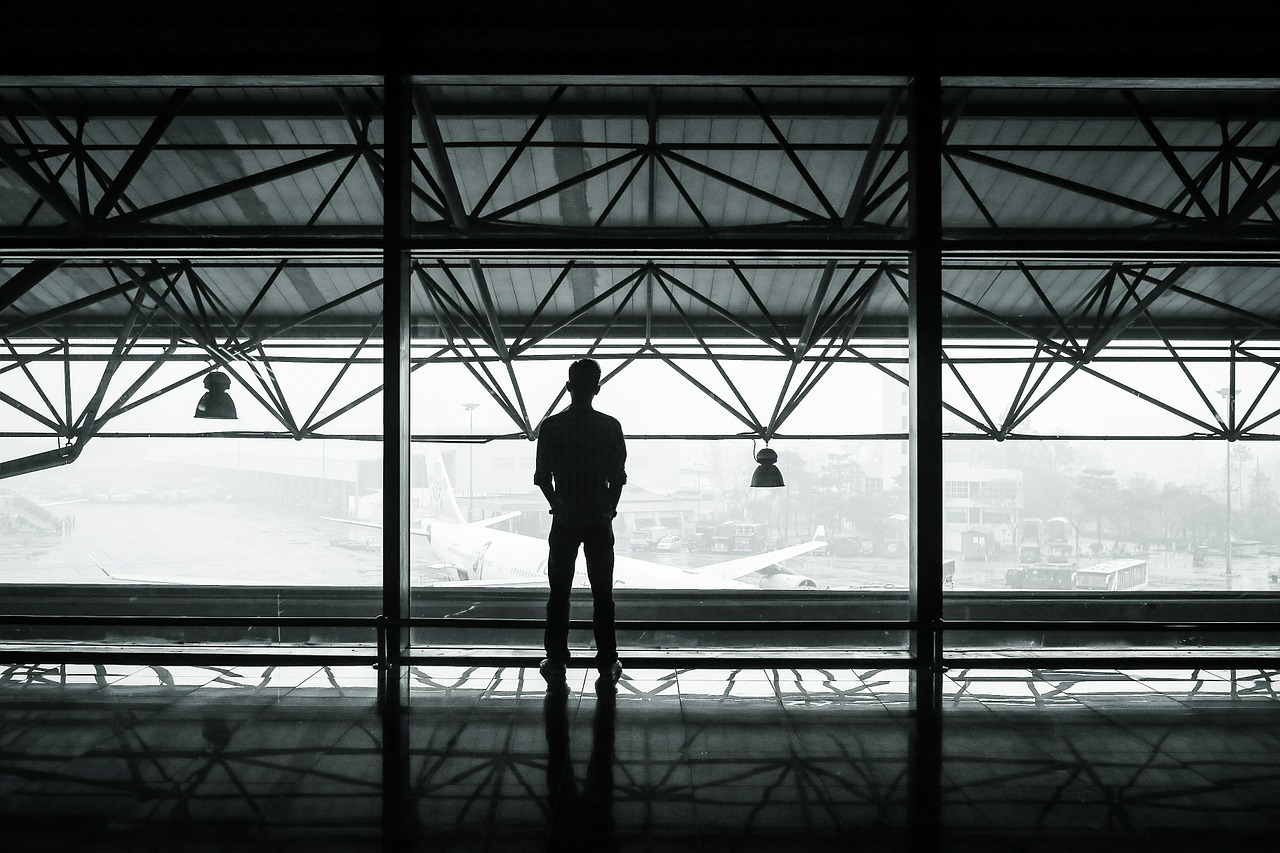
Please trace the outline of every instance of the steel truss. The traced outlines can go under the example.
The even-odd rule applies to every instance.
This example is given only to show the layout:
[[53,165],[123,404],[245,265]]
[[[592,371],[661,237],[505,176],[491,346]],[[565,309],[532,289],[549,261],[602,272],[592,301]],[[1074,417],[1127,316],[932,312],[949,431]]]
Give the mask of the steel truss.
[[[104,261],[74,269],[104,282],[93,294],[25,317],[19,313],[0,333],[13,362],[0,367],[40,402],[24,403],[16,389],[0,394],[30,428],[5,430],[8,437],[53,436],[74,448],[103,433],[114,419],[177,389],[188,389],[214,369],[225,370],[279,427],[269,432],[237,432],[299,439],[334,435],[328,425],[382,392],[378,382],[353,391],[348,376],[353,366],[381,364],[380,315],[368,326],[349,309],[363,299],[380,300],[381,279],[367,268],[342,268],[353,283],[342,296],[296,316],[264,315],[262,308],[287,281],[311,278],[306,264],[286,261],[236,268],[204,263]],[[858,341],[875,296],[883,293],[900,308],[904,293],[893,285],[889,265],[832,261],[814,268],[816,294],[803,316],[774,317],[751,282],[752,276],[777,272],[729,261],[722,266],[755,312],[741,315],[718,305],[684,279],[707,271],[651,262],[607,271],[617,281],[567,317],[547,319],[549,306],[580,264],[566,261],[517,330],[514,319],[498,316],[488,289],[484,264],[414,263],[415,296],[423,307],[423,332],[415,340],[411,371],[433,364],[461,363],[512,419],[518,437],[532,438],[547,411],[530,415],[516,369],[520,363],[569,357],[564,340],[592,340],[586,351],[622,360],[606,380],[636,361],[658,360],[707,395],[743,425],[743,434],[772,439],[831,367],[839,363],[867,365],[900,381],[904,357],[870,357]],[[789,365],[769,415],[755,412],[722,361],[779,362]],[[309,413],[291,396],[276,369],[288,363],[328,367],[333,376]],[[74,340],[63,330],[111,326],[99,313],[116,304],[126,305],[131,320],[114,341]],[[79,408],[71,404],[79,389],[72,375],[102,364],[95,400]],[[234,287],[254,294],[245,313],[232,312],[227,272],[237,272]],[[713,365],[724,390],[713,389],[689,370],[691,362]],[[107,393],[124,365],[143,370],[126,389]],[[165,382],[153,381],[163,365],[191,364],[181,377]],[[60,406],[49,396],[51,364],[61,368]],[[691,318],[693,309],[714,315],[715,325]],[[381,438],[378,428],[342,437]]]
[[[903,83],[816,90],[732,86],[708,94],[676,85],[605,87],[585,84],[533,87],[514,100],[462,87],[422,83],[411,88],[410,184],[415,310],[435,325],[437,337],[416,350],[409,369],[460,361],[513,423],[507,437],[533,438],[544,412],[530,411],[516,370],[522,362],[557,357],[552,344],[572,338],[623,362],[661,361],[741,424],[740,435],[772,439],[835,363],[865,364],[905,384],[900,362],[863,353],[859,340],[905,335],[904,211],[907,179]],[[0,246],[29,246],[36,254],[0,284],[0,333],[10,358],[0,372],[22,377],[25,392],[0,391],[0,398],[25,424],[0,435],[56,437],[62,446],[28,465],[71,462],[87,439],[105,434],[113,419],[223,368],[278,427],[244,433],[299,439],[327,435],[376,438],[375,432],[336,433],[333,422],[380,394],[377,382],[352,392],[351,368],[379,360],[379,278],[363,270],[336,290],[306,279],[317,258],[277,253],[250,294],[220,289],[209,272],[235,257],[260,256],[269,241],[340,247],[333,263],[359,266],[374,256],[381,223],[359,210],[377,207],[385,183],[383,92],[370,85],[269,89],[271,98],[227,98],[227,89],[176,86],[125,99],[107,90],[17,88],[0,91],[0,174],[28,202],[0,225]],[[942,405],[969,428],[952,437],[1023,438],[1027,421],[1071,376],[1089,376],[1185,420],[1193,437],[1260,440],[1280,409],[1264,401],[1278,362],[1265,343],[1280,326],[1264,314],[1182,285],[1191,264],[1142,263],[1117,256],[1084,289],[1047,287],[1036,251],[1112,241],[1207,240],[1244,249],[1280,223],[1270,199],[1280,187],[1280,97],[1260,90],[1180,101],[1147,91],[1095,89],[1065,105],[1002,99],[999,89],[942,89],[943,197],[978,215],[982,227],[965,226],[944,204],[943,233],[949,248],[1034,242],[1041,249],[990,265],[991,283],[1034,293],[1032,322],[987,307],[973,288],[948,287],[949,331],[957,337],[1007,336],[1034,346],[1012,403],[1001,413],[965,375],[1001,358],[944,352],[945,366],[962,395]],[[802,309],[785,311],[758,259],[700,249],[701,271],[653,252],[631,260],[585,258],[593,245],[622,245],[635,238],[674,246],[841,239],[839,255],[801,248],[793,264],[813,274]],[[1191,299],[1231,326],[1223,363],[1267,365],[1273,373],[1250,401],[1232,383],[1224,412],[1190,369],[1184,338],[1216,331],[1160,316],[1163,303]],[[1205,411],[1175,407],[1104,372],[1119,339],[1147,337],[1181,370]],[[723,365],[740,358],[785,361],[789,371],[767,412],[755,410]],[[275,368],[286,363],[331,364],[336,374],[313,406],[291,399]],[[1102,124],[1112,137],[1087,142],[1028,134],[1006,141],[999,129],[1005,122]],[[492,278],[505,266],[555,268],[550,282],[524,281],[528,304],[497,294]],[[1053,220],[1057,210],[1082,201],[1132,218],[1120,227],[1077,227]],[[583,246],[564,260],[494,255],[493,246],[569,239]],[[96,254],[95,287],[56,305],[72,257]],[[1102,187],[1108,162],[1164,169],[1161,180]],[[125,246],[174,241],[206,248],[141,261],[119,255]],[[1055,192],[1036,226],[1009,215],[1019,194]],[[103,363],[93,393],[79,401],[70,365]],[[753,156],[774,172],[744,181],[724,155]],[[734,204],[708,205],[717,196],[757,205],[755,222],[734,222]],[[290,284],[307,310],[264,309]],[[193,370],[157,388],[159,366],[187,361]],[[709,264],[739,299],[718,299],[704,277]],[[63,366],[62,390],[36,375],[47,362]],[[716,368],[716,388],[688,368],[699,361]],[[759,353],[729,351],[728,337],[759,344]],[[143,366],[126,388],[116,376],[124,365]],[[473,257],[456,253],[459,237],[478,247]],[[702,137],[689,133],[690,120],[708,124]],[[284,345],[309,336],[311,352]],[[187,162],[190,176],[163,175]]]
[[[365,298],[380,298],[381,279],[368,270],[353,272],[356,283],[338,298],[294,316],[261,317],[254,312],[280,283],[288,261],[270,265],[247,311],[233,312],[223,291],[209,283],[208,269],[189,262],[104,261],[88,269],[104,286],[87,296],[27,317],[11,309],[11,321],[0,333],[11,360],[0,368],[0,373],[23,377],[26,389],[40,401],[31,406],[11,393],[0,392],[0,398],[38,430],[8,430],[6,436],[51,436],[63,443],[58,458],[73,462],[87,441],[104,433],[114,420],[155,399],[198,384],[211,371],[222,370],[280,426],[278,436],[298,439],[315,434],[327,424],[371,397],[377,392],[348,392],[343,380],[354,365],[381,363],[381,352],[369,341],[382,322],[379,315],[352,341],[328,342],[324,319]],[[279,378],[277,368],[284,364],[329,365],[333,375],[309,413],[293,401]],[[110,343],[82,330],[83,339],[70,334],[87,314],[92,329],[95,313],[115,305],[127,306],[127,320]],[[4,476],[20,473],[51,458],[47,455],[5,463]],[[282,352],[275,352],[277,340],[308,332],[317,337],[304,348],[286,344]],[[83,377],[98,363],[102,365],[89,399],[81,403]],[[50,398],[48,366],[60,366],[62,388]],[[185,365],[180,376],[158,376],[163,367]],[[126,372],[133,376],[122,389]],[[348,320],[346,329],[360,326]],[[44,380],[35,374],[44,367]]]
[[[984,338],[982,323],[1020,339],[1020,344],[970,340],[950,346],[944,362],[963,393],[964,408],[978,416],[960,415],[980,437],[1001,441],[1010,438],[1065,438],[1017,430],[1073,376],[1090,376],[1185,422],[1192,430],[1189,434],[1126,435],[1121,437],[1151,439],[1274,440],[1280,436],[1262,429],[1280,414],[1275,399],[1266,399],[1278,375],[1274,344],[1280,326],[1272,319],[1182,285],[1195,268],[1190,264],[1113,263],[1074,271],[1087,286],[1073,288],[1071,301],[1055,300],[1038,281],[1036,271],[1025,262],[986,266],[978,274],[989,278],[988,294],[1013,286],[1032,294],[1052,325],[1030,324],[1004,316],[948,289],[942,298],[957,309],[951,337]],[[1107,366],[1131,364],[1175,364],[1198,404],[1196,408],[1180,406],[1108,373]],[[979,365],[1018,364],[1024,368],[1016,391],[999,419],[991,402],[985,405],[964,375]],[[1229,341],[1197,341],[1203,330],[1189,331],[1163,319],[1162,306],[1173,301],[1207,306],[1225,320],[1230,332]],[[1246,389],[1237,383],[1237,366],[1248,363],[1269,368],[1263,383]],[[1206,377],[1192,372],[1192,365],[1218,366],[1226,388],[1206,388]],[[955,355],[965,348],[982,350],[985,355]],[[1008,356],[992,356],[989,351],[1007,346]],[[1220,405],[1210,398],[1214,394],[1224,397]]]
[[[1280,98],[1271,91],[1222,93],[1216,112],[1184,109],[1157,93],[1118,89],[1086,92],[1068,108],[1053,103],[1053,94],[1046,94],[1040,104],[999,108],[999,90],[958,89],[950,93],[950,113],[942,134],[949,197],[956,210],[943,224],[947,237],[1047,243],[1077,236],[1086,240],[1274,238],[1280,219],[1271,200],[1280,187]],[[1086,203],[1091,216],[1112,218],[1120,224],[1100,229],[1072,220],[1071,208]],[[960,219],[977,217],[973,225],[960,225]]]

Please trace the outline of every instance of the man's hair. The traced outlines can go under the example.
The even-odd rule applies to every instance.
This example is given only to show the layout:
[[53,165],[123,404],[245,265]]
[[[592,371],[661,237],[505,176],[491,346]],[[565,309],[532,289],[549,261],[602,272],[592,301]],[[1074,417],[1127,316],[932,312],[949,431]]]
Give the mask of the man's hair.
[[570,367],[568,373],[568,381],[571,386],[582,388],[594,388],[598,386],[601,378],[601,370],[597,362],[591,359],[585,359],[574,362]]

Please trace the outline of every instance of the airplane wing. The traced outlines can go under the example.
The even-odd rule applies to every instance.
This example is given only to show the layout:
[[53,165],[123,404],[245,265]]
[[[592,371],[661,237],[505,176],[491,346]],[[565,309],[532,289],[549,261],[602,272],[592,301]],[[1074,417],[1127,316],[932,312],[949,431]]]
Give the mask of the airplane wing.
[[700,571],[727,579],[735,579],[764,569],[781,561],[808,553],[823,547],[827,544],[824,539],[816,538],[810,541],[761,554],[748,556],[702,567]]
[[[472,527],[488,527],[517,517],[521,514],[518,510],[470,523]],[[381,530],[383,526],[379,523],[350,519],[345,519],[330,517],[321,517],[325,520],[349,525],[358,526]],[[410,534],[428,536],[427,531],[418,528],[410,527]]]
[[276,586],[294,584],[346,586],[347,583],[317,581],[301,572],[296,571],[288,575],[257,573],[241,576],[231,576],[221,577],[157,573],[153,574],[138,573],[128,569],[123,569],[110,560],[105,563],[91,554],[85,554],[108,579],[118,582],[176,586]]
[[[320,517],[324,520],[355,526],[365,527],[372,529],[381,530],[383,526],[379,523],[350,519],[345,519],[330,517]],[[409,531],[411,535],[429,536],[428,531],[414,527],[410,527]],[[498,518],[494,521],[505,519]]]
[[488,527],[517,517],[522,513],[519,511],[513,511],[490,518],[483,519],[469,523],[473,526],[481,526]]

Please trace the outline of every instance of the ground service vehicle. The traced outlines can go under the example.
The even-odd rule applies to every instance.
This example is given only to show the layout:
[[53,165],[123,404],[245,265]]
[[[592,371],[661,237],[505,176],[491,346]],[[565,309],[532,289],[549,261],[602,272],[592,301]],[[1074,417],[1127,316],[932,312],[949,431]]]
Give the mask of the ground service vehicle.
[[728,522],[722,525],[713,533],[712,552],[755,553],[765,550],[766,538],[766,525],[762,523],[736,522]]
[[1075,588],[1075,574],[1077,570],[1075,565],[1047,564],[1042,563],[1009,569],[1006,573],[1006,587],[1024,589],[1054,589],[1069,590]]
[[1116,559],[1077,570],[1076,575],[1076,588],[1084,590],[1112,591],[1146,589],[1148,580],[1147,561],[1139,559]]

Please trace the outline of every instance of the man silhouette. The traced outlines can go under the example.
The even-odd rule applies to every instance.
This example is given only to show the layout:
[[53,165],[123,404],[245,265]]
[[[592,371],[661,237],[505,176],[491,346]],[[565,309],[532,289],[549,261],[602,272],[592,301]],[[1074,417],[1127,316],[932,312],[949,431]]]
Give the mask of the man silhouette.
[[599,391],[600,367],[593,359],[576,361],[569,369],[567,387],[571,400],[569,407],[543,421],[539,434],[534,482],[549,501],[552,516],[547,570],[550,587],[544,637],[546,655],[539,670],[550,685],[563,684],[570,655],[568,645],[570,595],[579,545],[583,550],[594,604],[593,625],[596,648],[595,664],[602,682],[616,683],[621,675],[614,628],[615,609],[612,592],[614,563],[612,522],[625,480],[626,448],[619,421],[594,409],[591,401]]

